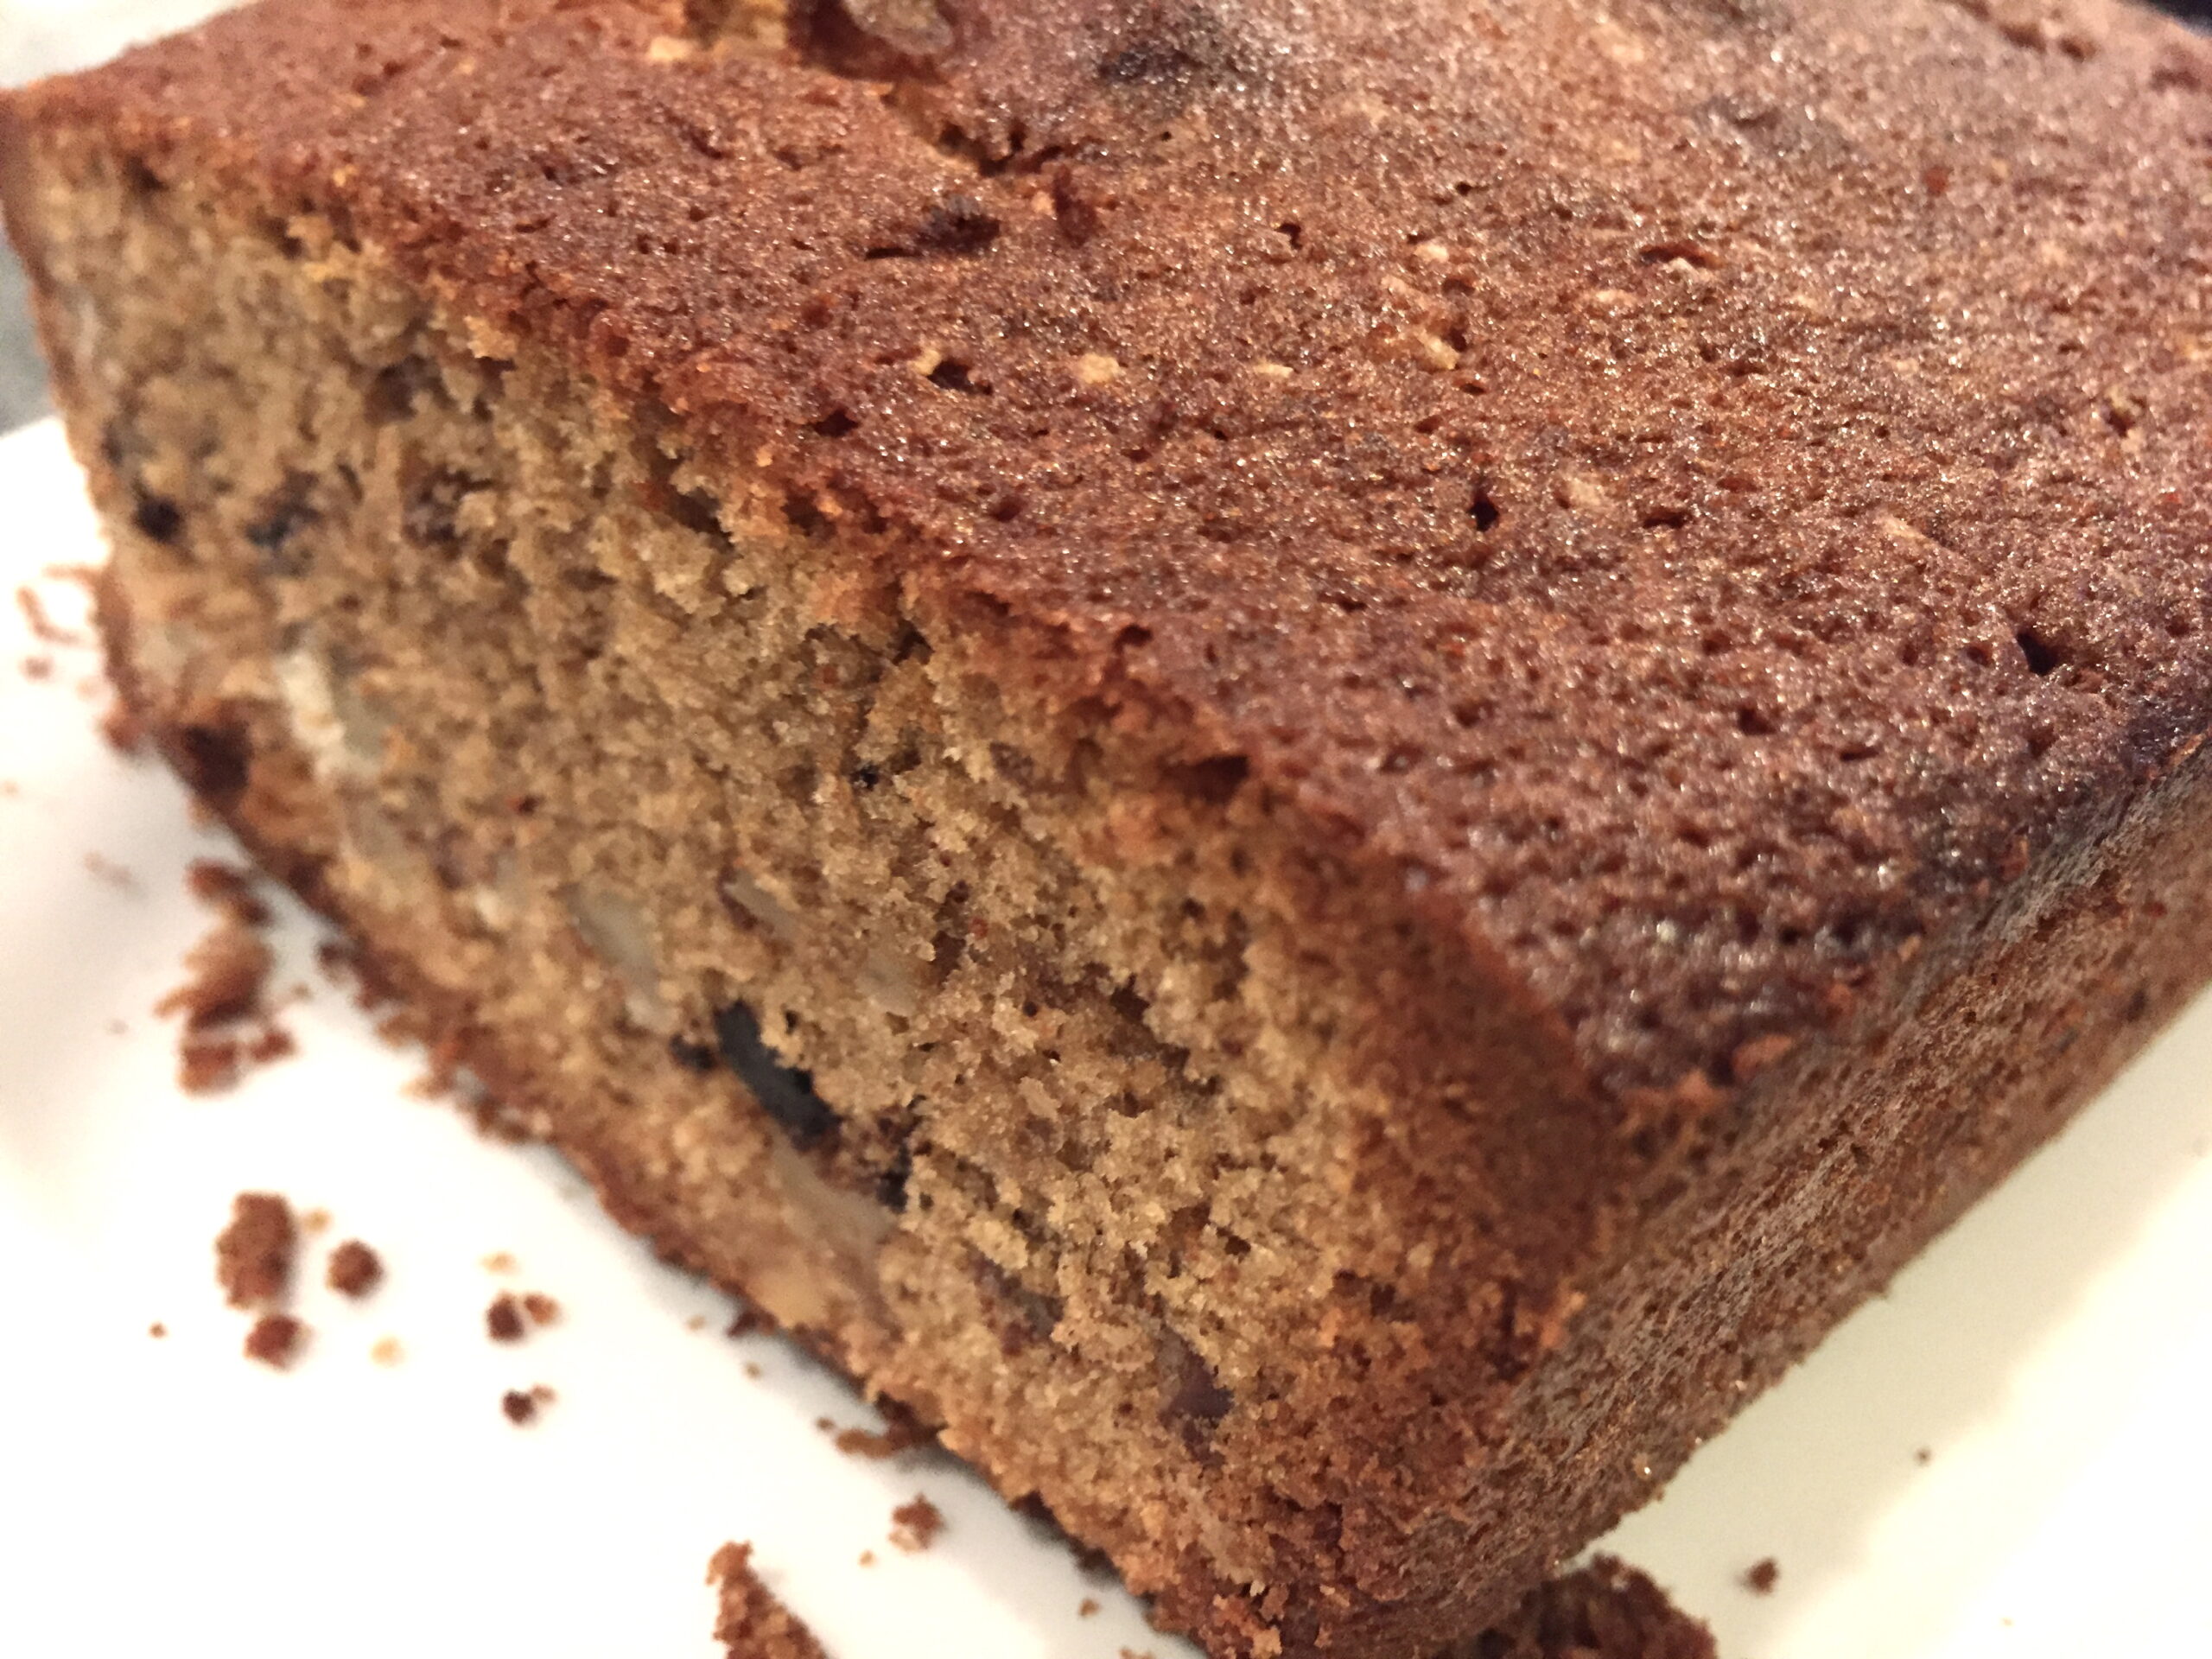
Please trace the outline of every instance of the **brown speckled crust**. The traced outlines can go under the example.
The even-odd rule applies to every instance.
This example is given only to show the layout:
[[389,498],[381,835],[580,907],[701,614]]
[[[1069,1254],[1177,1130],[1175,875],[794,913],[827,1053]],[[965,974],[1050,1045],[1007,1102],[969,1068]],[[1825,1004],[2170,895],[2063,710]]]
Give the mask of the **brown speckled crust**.
[[2188,411],[2206,389],[2192,253],[2209,228],[2195,170],[2201,109],[2183,32],[2133,7],[2075,5],[2088,53],[2034,50],[1967,9],[1923,0],[1707,5],[1092,0],[1050,7],[950,0],[933,60],[887,86],[761,52],[654,53],[682,24],[650,4],[277,3],[17,99],[17,120],[114,128],[161,167],[211,168],[335,214],[497,327],[560,342],[609,383],[652,396],[880,536],[868,551],[1007,608],[1114,702],[1171,715],[1298,808],[1316,838],[1394,874],[1429,925],[1459,931],[1553,1011],[1594,1077],[1611,1090],[1718,1087],[1894,982],[1899,960],[2094,830],[2205,720],[2209,667],[2198,557],[2212,527]]
[[[2056,1124],[2202,978],[2212,934],[2203,762],[2190,760],[2212,701],[2201,404],[2203,67],[2185,36],[2132,8],[2076,0],[2050,31],[1936,0],[1499,0],[945,3],[874,40],[825,3],[785,53],[743,40],[697,50],[676,6],[281,0],[10,103],[6,115],[58,155],[79,143],[230,189],[249,217],[310,207],[479,327],[485,353],[530,340],[783,490],[871,580],[896,583],[1017,702],[1068,707],[1183,764],[1306,855],[1316,954],[1370,969],[1383,1015],[1347,1037],[1397,1108],[1357,1150],[1363,1186],[1403,1238],[1449,1242],[1426,1278],[1338,1284],[1313,1322],[1326,1349],[1275,1408],[1296,1503],[1239,1516],[1270,1552],[1263,1590],[1189,1570],[1144,1586],[1219,1652],[1394,1653],[1462,1632],[1666,1476],[1695,1443]],[[244,734],[190,724],[156,736],[193,785],[310,894],[315,861],[257,813]],[[733,1276],[648,1175],[569,1140],[619,1215],[682,1258]],[[497,1039],[449,1001],[431,1016],[512,1104]],[[30,142],[0,149],[18,235]]]

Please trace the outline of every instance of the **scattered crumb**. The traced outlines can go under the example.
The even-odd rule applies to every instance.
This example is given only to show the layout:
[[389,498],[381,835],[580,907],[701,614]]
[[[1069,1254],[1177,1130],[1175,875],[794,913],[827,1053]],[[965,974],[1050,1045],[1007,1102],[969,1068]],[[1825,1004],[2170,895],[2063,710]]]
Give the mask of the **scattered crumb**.
[[834,1443],[841,1452],[873,1460],[888,1459],[915,1446],[931,1443],[935,1435],[910,1413],[899,1408],[894,1403],[887,1402],[880,1408],[885,1425],[880,1432],[855,1427],[836,1429]]
[[40,596],[32,588],[26,584],[18,586],[16,592],[16,601],[34,637],[41,643],[53,645],[78,645],[85,643],[82,637],[54,623],[47,611]]
[[265,1307],[283,1300],[290,1288],[296,1233],[289,1206],[280,1195],[241,1192],[233,1199],[232,1220],[215,1240],[217,1279],[232,1306]]
[[1078,1604],[1077,1617],[1086,1618],[1095,1617],[1101,1610],[1101,1605],[1095,1598],[1086,1597]]
[[757,1380],[763,1376],[762,1369],[757,1363],[749,1360],[743,1363],[744,1374],[749,1378]]
[[553,1389],[543,1384],[534,1384],[527,1390],[509,1390],[502,1395],[501,1408],[509,1421],[518,1426],[524,1426],[535,1421],[543,1407],[554,1402],[557,1396]]
[[[1123,1646],[1119,1651],[1119,1659],[1155,1659],[1150,1650],[1137,1651]],[[1583,1659],[1583,1656],[1578,1653],[1573,1656],[1573,1659]]]
[[179,1046],[178,1085],[185,1093],[198,1095],[221,1092],[234,1085],[243,1074],[245,1058],[240,1042],[232,1038],[187,1036]]
[[331,1253],[325,1278],[329,1287],[349,1298],[359,1299],[370,1294],[383,1279],[384,1270],[380,1258],[374,1250],[359,1240],[346,1240]]
[[893,1525],[890,1541],[906,1553],[918,1553],[928,1549],[946,1525],[944,1516],[925,1496],[918,1495],[913,1500],[893,1510],[891,1516]]
[[128,1035],[130,1028],[126,1021],[120,1018],[115,1018],[109,1021],[106,1027],[109,1034],[120,1037]]
[[260,1317],[248,1333],[243,1348],[245,1356],[280,1370],[289,1369],[306,1334],[306,1326],[289,1314],[268,1313]]
[[554,1323],[561,1318],[562,1307],[556,1299],[539,1292],[528,1292],[521,1299],[522,1307],[532,1323],[542,1327]]
[[243,1044],[242,1052],[245,1057],[257,1064],[269,1064],[289,1057],[297,1052],[297,1041],[289,1030],[271,1025],[264,1027]]
[[298,1220],[302,1234],[311,1237],[318,1236],[327,1230],[333,1219],[328,1210],[321,1206],[302,1211]]
[[862,1567],[870,1567],[875,1564],[876,1558],[873,1549],[863,1549],[857,1559],[857,1564]]
[[1651,1579],[1611,1557],[1599,1556],[1588,1566],[1536,1587],[1508,1618],[1477,1639],[1472,1649],[1490,1659],[1716,1659],[1716,1646],[1706,1626],[1675,1609]]
[[[257,930],[268,912],[228,868],[204,860],[193,867],[187,881],[194,895],[215,905],[223,918],[188,954],[186,964],[192,977],[155,1005],[157,1015],[183,1014],[184,1027],[179,1046],[179,1084],[189,1093],[209,1093],[235,1083],[246,1062],[264,1063],[286,1057],[296,1049],[292,1038],[272,1022],[265,1003],[266,983],[275,958]],[[248,1033],[237,1028],[251,1024],[259,1028]]]
[[52,658],[42,654],[32,654],[22,658],[19,669],[26,679],[35,682],[42,682],[51,679],[55,666]]
[[258,893],[258,878],[250,870],[214,859],[194,860],[187,869],[187,888],[192,896],[242,926],[260,927],[270,921],[270,911]]
[[502,1250],[488,1254],[481,1259],[480,1265],[486,1271],[499,1274],[508,1274],[516,1271],[518,1264],[514,1255],[508,1252]]
[[160,1321],[155,1321],[149,1325],[148,1332],[149,1338],[159,1339],[166,1338],[168,1334],[166,1325]]
[[827,1433],[834,1431],[836,1427],[835,1421],[825,1415],[817,1417],[815,1421],[815,1426],[818,1430]]
[[766,1587],[751,1565],[752,1545],[731,1541],[716,1551],[709,1564],[707,1583],[719,1591],[719,1605],[714,1636],[725,1647],[729,1659],[825,1659],[824,1651],[810,1630]]
[[695,1333],[706,1328],[708,1321],[705,1314],[693,1314],[685,1322],[685,1329]]
[[271,961],[270,948],[250,930],[227,922],[213,930],[192,949],[186,960],[193,979],[164,997],[155,1007],[157,1014],[183,1014],[188,1032],[201,1032],[245,1019],[257,1009]]
[[396,1337],[388,1335],[379,1338],[371,1346],[370,1356],[372,1362],[381,1366],[390,1367],[398,1364],[404,1357],[404,1347]]
[[1932,1449],[1925,1446],[1916,1449],[1914,1455],[1916,1462],[1923,1466],[1932,1462]]
[[511,1294],[503,1292],[490,1304],[486,1314],[487,1333],[493,1341],[503,1343],[518,1342],[525,1333],[526,1328],[523,1314],[516,1300]]
[[11,798],[18,797],[21,791],[21,785],[15,779],[0,779],[0,797]]
[[1770,1557],[1759,1560],[1743,1574],[1744,1584],[1754,1593],[1764,1595],[1770,1594],[1779,1579],[1780,1572],[1777,1561]]

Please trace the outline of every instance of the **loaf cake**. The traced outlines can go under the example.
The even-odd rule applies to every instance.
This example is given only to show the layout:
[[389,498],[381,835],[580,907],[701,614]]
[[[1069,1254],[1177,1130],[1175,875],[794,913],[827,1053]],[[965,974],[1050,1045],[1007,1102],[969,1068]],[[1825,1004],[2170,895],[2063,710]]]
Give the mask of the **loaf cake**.
[[1416,1656],[1477,1630],[1625,1510],[2061,1122],[2200,983],[2212,958],[2212,461],[2211,59],[2171,19],[2096,0],[270,0],[95,71],[11,95],[1,172],[71,436],[115,543],[101,605],[117,683],[184,779],[276,873],[338,920],[517,1126],[563,1149],[626,1226],[748,1299],[1020,1499],[1038,1501],[1216,1656]]

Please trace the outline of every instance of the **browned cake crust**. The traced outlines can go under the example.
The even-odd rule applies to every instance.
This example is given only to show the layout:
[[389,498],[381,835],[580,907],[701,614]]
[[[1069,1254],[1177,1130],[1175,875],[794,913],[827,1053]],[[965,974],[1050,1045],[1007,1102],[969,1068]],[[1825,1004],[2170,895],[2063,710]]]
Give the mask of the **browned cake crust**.
[[[1017,1494],[1033,1491],[1217,1653],[1396,1655],[1473,1630],[1626,1507],[2060,1122],[2204,977],[2212,856],[2199,738],[2212,712],[2204,291],[2206,60],[2189,36],[2134,7],[2078,0],[2024,22],[1942,0],[1406,0],[735,4],[273,1],[98,72],[14,96],[2,170],[75,442],[119,546],[105,610],[120,679],[172,760],[284,876],[348,924],[484,1077],[671,1253],[742,1287]],[[791,1002],[790,890],[739,882],[735,921],[652,910],[648,936],[761,962],[710,994],[662,974],[584,880],[594,820],[639,815],[674,852],[710,837],[690,797],[619,798],[652,760],[696,753],[702,773],[784,789],[793,840],[868,822],[887,794],[970,808],[945,881],[894,870],[964,925],[928,947],[970,1026],[1110,1085],[1081,1099],[962,1074],[861,1109],[931,1001],[896,986],[841,1050]],[[344,794],[266,690],[270,665],[355,609],[379,696],[380,837],[480,898],[490,841],[580,850],[547,891],[572,912],[577,1005],[531,1028],[532,961],[457,912],[401,912],[340,834]],[[723,731],[712,671],[740,625],[685,562],[769,559],[798,591],[811,694]],[[625,661],[605,745],[530,761],[552,793],[437,797],[443,777],[499,777],[498,747],[592,709],[565,621],[627,582],[643,596],[582,651]],[[1035,934],[996,958],[985,872],[1041,846],[1113,975],[1063,976]],[[924,758],[858,747],[837,778],[779,772],[805,724],[925,674]],[[566,527],[565,457],[607,454],[593,512],[670,555],[647,575],[529,529],[490,475],[510,461]],[[481,645],[504,582],[547,644],[535,683],[422,690]],[[263,361],[328,351],[366,390],[255,424]],[[143,324],[145,246],[217,294],[192,328]],[[810,1235],[791,1147],[883,1215]],[[700,1072],[693,1108],[642,1065],[663,1053]],[[402,743],[415,715],[456,746],[435,766]],[[867,899],[824,880],[821,916],[859,927]],[[1148,1165],[1118,1127],[1157,1101]]]

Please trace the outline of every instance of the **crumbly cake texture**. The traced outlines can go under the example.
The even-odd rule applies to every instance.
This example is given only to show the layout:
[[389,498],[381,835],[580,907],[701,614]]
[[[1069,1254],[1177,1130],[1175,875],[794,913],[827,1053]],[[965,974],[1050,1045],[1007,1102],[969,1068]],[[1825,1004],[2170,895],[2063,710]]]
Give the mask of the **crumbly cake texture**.
[[2212,948],[2204,445],[2207,56],[2195,36],[2132,5],[1899,0],[1070,0],[663,5],[641,0],[273,0],[88,74],[10,95],[2,178],[73,435],[117,546],[101,607],[124,695],[189,784],[286,880],[334,916],[518,1125],[564,1147],[625,1222],[735,1289],[1020,1497],[1033,1495],[1217,1654],[1402,1654],[1472,1630],[1626,1509],[2056,1125],[2199,983]]

